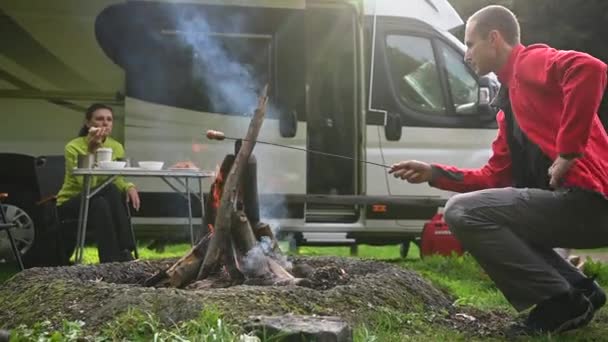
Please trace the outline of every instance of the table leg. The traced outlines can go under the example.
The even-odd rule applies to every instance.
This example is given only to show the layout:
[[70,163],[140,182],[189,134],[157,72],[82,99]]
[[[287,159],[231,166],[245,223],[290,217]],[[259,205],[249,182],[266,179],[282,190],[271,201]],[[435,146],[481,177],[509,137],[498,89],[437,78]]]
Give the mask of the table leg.
[[187,176],[185,179],[186,194],[187,198],[188,212],[188,218],[190,234],[191,241],[191,245],[194,245],[194,236],[192,218],[191,196],[191,190],[189,184],[189,179]]
[[75,262],[78,264],[82,263],[86,234],[90,198],[91,188],[91,175],[84,175],[84,183],[85,183],[83,195],[81,202],[79,225],[79,230],[77,234],[77,254]]

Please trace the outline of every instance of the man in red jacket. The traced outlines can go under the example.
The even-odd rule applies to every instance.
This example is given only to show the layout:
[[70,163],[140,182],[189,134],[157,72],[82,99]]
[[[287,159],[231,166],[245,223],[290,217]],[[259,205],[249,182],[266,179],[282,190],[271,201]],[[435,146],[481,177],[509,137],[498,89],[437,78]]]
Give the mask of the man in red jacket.
[[492,145],[492,155],[486,165],[478,169],[461,169],[456,167],[412,161],[405,161],[393,165],[390,171],[393,175],[413,183],[427,182],[436,188],[465,193],[453,196],[446,205],[444,213],[446,221],[463,246],[480,264],[513,306],[520,311],[534,306],[523,326],[526,332],[559,332],[584,326],[591,320],[595,311],[606,303],[606,295],[597,283],[586,277],[554,251],[554,247],[577,248],[594,248],[608,245],[608,138],[596,113],[606,85],[607,65],[592,56],[574,51],[560,51],[545,45],[521,46],[519,24],[512,12],[501,6],[489,6],[476,13],[467,21],[465,39],[468,49],[465,58],[479,76],[495,71],[501,83],[501,89],[494,103],[502,110],[497,114],[498,134]]

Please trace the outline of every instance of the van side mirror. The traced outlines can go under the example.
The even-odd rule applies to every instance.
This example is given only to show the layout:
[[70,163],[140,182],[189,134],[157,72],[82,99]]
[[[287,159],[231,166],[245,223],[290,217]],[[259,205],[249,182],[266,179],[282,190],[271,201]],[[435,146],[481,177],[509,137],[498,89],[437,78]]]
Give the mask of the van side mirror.
[[402,128],[401,115],[394,113],[387,113],[386,116],[385,132],[385,136],[388,141],[400,141],[402,134]]
[[499,83],[486,75],[479,78],[478,98],[476,103],[467,103],[456,106],[455,110],[457,114],[464,115],[477,115],[484,117],[491,115],[493,117],[495,113],[493,113],[490,103],[493,98],[496,94],[499,88]]
[[484,75],[479,78],[479,87],[478,108],[478,112],[480,116],[485,117],[494,118],[496,114],[496,110],[490,105],[492,101],[500,89],[500,85],[498,81],[490,76]]
[[297,133],[297,114],[294,109],[293,111],[281,112],[279,115],[279,129],[281,137],[288,138],[293,138]]

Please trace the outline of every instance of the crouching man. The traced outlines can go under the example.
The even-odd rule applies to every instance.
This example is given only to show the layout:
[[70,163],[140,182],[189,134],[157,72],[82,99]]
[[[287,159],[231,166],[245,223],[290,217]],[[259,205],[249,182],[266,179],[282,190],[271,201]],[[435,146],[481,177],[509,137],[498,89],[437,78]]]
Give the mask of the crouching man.
[[602,289],[554,251],[554,247],[575,248],[592,248],[608,246],[608,138],[596,113],[606,85],[606,65],[594,57],[575,51],[560,51],[545,45],[522,46],[520,42],[520,27],[513,13],[501,6],[489,6],[476,13],[467,21],[465,39],[467,47],[466,60],[479,76],[495,71],[501,83],[501,89],[494,103],[502,110],[497,114],[498,134],[492,145],[492,155],[486,165],[479,169],[461,169],[451,166],[410,161],[394,164],[389,172],[411,183],[427,182],[436,188],[464,193],[452,197],[445,207],[445,219],[453,233],[487,273],[514,308],[520,311],[533,307],[523,326],[525,332],[559,332],[584,326],[590,322],[596,310],[605,304],[606,296]]

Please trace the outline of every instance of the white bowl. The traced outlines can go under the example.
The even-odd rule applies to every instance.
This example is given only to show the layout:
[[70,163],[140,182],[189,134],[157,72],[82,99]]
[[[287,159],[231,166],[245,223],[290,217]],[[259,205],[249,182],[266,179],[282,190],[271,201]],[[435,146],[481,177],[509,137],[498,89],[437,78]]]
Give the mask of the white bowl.
[[99,161],[98,164],[100,168],[105,169],[121,169],[125,167],[126,163],[125,161]]
[[161,170],[164,164],[164,162],[160,161],[141,161],[137,163],[141,168],[149,170]]

